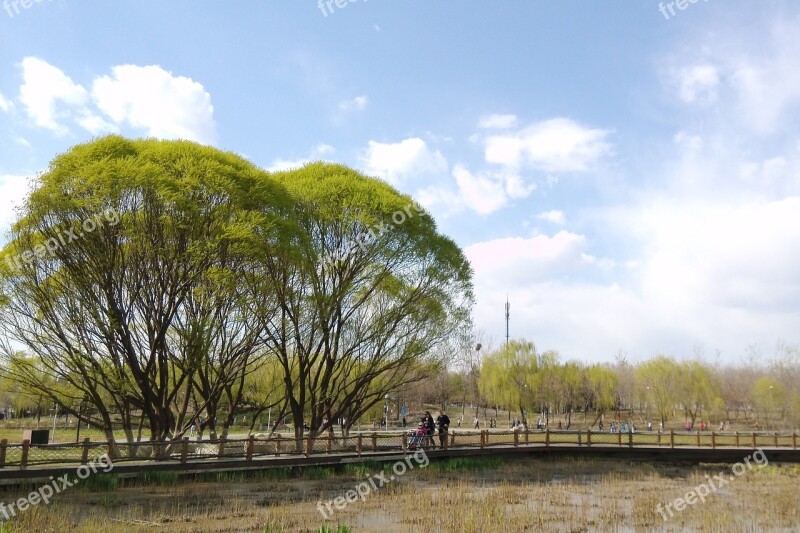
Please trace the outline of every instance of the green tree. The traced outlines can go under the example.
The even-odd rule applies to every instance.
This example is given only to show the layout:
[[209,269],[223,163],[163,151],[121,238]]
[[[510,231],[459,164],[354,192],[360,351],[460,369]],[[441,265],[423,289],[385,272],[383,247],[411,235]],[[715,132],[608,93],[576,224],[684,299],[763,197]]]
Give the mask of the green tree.
[[583,388],[583,396],[585,409],[594,409],[595,413],[595,419],[591,425],[594,426],[607,411],[614,409],[616,404],[618,385],[618,378],[617,374],[611,366],[607,364],[594,364],[584,369],[583,376],[584,383]]
[[656,409],[662,424],[666,427],[671,413],[679,399],[683,379],[680,365],[671,357],[661,355],[639,365],[636,369],[636,378],[648,392],[648,398]]
[[567,422],[567,428],[571,427],[571,418],[573,411],[580,406],[582,396],[583,376],[583,370],[580,364],[574,361],[568,361],[560,369],[561,391],[561,400],[568,417]]
[[510,411],[515,408],[519,410],[523,423],[527,425],[527,412],[536,406],[535,378],[539,363],[535,345],[531,342],[523,340],[511,340],[502,347],[484,356],[480,368],[478,383],[481,395],[491,403],[505,407]]
[[[400,194],[385,183],[339,165],[317,163],[293,171],[276,174],[273,178],[288,190],[294,203],[283,215],[292,219],[299,231],[273,247],[267,239],[257,251],[262,254],[259,269],[244,274],[242,281],[251,291],[254,302],[260,294],[271,294],[273,299],[255,307],[269,354],[281,362],[289,410],[296,421],[307,418],[314,436],[343,416],[353,421],[384,400],[385,395],[424,374],[441,372],[469,322],[472,303],[471,269],[463,253],[451,240],[438,233],[433,219],[407,196]],[[298,444],[303,429],[295,427]]]
[[[31,370],[16,377],[30,387],[38,387],[74,416],[83,395],[96,411],[110,440],[113,419],[120,417],[129,440],[133,439],[134,416],[140,412],[154,440],[180,437],[191,423],[186,414],[194,394],[209,393],[199,401],[203,410],[247,374],[248,359],[257,352],[260,337],[246,292],[230,290],[230,279],[253,267],[252,242],[287,226],[282,217],[288,197],[280,186],[240,157],[184,141],[129,140],[112,135],[74,148],[56,158],[35,185],[12,232],[12,239],[3,251],[0,327],[5,335],[7,358],[15,359],[8,346],[21,345],[39,362],[44,379]],[[192,384],[210,360],[216,371],[206,375],[210,382],[207,392]],[[45,381],[67,382],[77,397],[61,398]],[[226,340],[217,336],[221,329],[231,334]]]
[[770,424],[774,427],[777,418],[776,414],[781,412],[786,404],[787,398],[785,387],[778,381],[768,376],[763,376],[754,383],[751,393],[751,398],[757,409],[760,418],[765,427]]
[[719,382],[710,368],[698,361],[687,361],[680,365],[681,380],[678,393],[684,406],[687,415],[693,425],[704,409],[708,412],[713,407],[722,403],[720,396],[721,391]]

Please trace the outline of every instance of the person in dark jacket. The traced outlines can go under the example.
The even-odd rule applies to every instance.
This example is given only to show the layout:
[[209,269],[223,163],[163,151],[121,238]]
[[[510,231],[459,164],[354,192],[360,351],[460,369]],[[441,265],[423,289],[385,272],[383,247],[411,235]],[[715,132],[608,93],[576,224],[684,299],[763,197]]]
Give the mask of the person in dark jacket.
[[443,409],[437,419],[437,422],[439,434],[440,446],[443,450],[445,447],[445,440],[447,439],[450,421],[450,420]]
[[435,430],[435,423],[430,412],[426,411],[422,421],[424,423],[426,430],[427,440],[431,445],[434,449],[436,447],[434,442],[433,437]]

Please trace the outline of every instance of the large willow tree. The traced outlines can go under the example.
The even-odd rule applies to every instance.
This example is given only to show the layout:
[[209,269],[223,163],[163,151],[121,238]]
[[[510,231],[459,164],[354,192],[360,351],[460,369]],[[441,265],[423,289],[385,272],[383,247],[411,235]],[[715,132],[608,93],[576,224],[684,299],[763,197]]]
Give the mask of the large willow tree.
[[267,365],[271,376],[281,376],[283,410],[290,412],[298,425],[306,418],[317,431],[325,417],[356,419],[391,390],[440,365],[457,332],[468,322],[471,303],[471,270],[459,247],[438,233],[431,216],[386,184],[337,165],[316,164],[272,176],[235,155],[187,142],[125,139],[111,136],[77,147],[55,159],[46,173],[38,178],[3,251],[0,320],[7,368],[16,368],[16,380],[45,391],[52,400],[77,416],[83,398],[107,429],[119,418],[132,441],[136,425],[148,427],[152,440],[176,439],[201,418],[214,431],[215,419],[227,427]]
[[[288,215],[300,229],[292,244],[264,247],[262,269],[246,276],[254,294],[271,294],[276,298],[259,310],[268,352],[279,360],[283,372],[289,410],[296,422],[296,437],[301,436],[300,420],[308,421],[314,436],[341,417],[352,423],[391,391],[430,372],[441,370],[445,360],[453,356],[472,304],[471,269],[461,250],[449,239],[438,233],[433,219],[407,196],[400,194],[384,182],[364,176],[340,165],[314,164],[274,176],[296,201]],[[282,253],[269,255],[277,248]]]
[[[199,393],[201,410],[212,409],[227,387],[234,386],[258,355],[260,334],[245,296],[238,291],[233,280],[252,263],[244,253],[256,230],[262,235],[286,226],[273,214],[290,200],[281,188],[240,157],[188,142],[134,141],[112,136],[76,147],[55,159],[35,184],[11,233],[11,241],[4,250],[1,321],[6,343],[6,356],[14,361],[18,380],[46,391],[54,402],[77,415],[84,397],[112,439],[111,426],[120,419],[131,441],[135,425],[144,423],[155,441],[179,436],[191,425],[190,398]],[[22,346],[24,358],[15,348]]]

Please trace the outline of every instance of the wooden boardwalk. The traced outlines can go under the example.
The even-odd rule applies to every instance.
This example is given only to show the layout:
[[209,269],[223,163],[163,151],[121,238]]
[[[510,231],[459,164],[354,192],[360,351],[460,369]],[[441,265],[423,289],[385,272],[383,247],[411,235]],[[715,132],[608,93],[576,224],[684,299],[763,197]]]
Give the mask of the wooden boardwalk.
[[[0,442],[0,485],[46,480],[50,477],[75,472],[77,468],[107,454],[113,458],[113,474],[123,476],[134,476],[142,472],[171,471],[182,473],[259,470],[264,468],[333,465],[367,461],[395,461],[419,452],[409,445],[410,437],[404,433],[359,433],[346,437],[321,436],[314,439],[304,439],[299,452],[295,440],[280,437],[193,441],[187,438],[171,443],[110,443],[85,441],[79,444],[52,444],[38,446]],[[800,462],[797,433],[747,433],[685,432],[612,434],[587,431],[456,431],[451,432],[445,449],[428,447],[423,450],[431,460],[450,457],[497,456],[583,456],[669,462],[737,462],[761,448],[771,462]]]

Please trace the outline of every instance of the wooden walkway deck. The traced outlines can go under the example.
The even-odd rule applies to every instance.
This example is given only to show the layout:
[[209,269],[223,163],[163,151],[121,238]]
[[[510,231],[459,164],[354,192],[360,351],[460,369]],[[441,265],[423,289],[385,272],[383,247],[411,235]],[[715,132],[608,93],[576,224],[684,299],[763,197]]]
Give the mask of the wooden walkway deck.
[[[188,439],[170,443],[106,443],[85,441],[79,444],[53,444],[38,446],[0,442],[0,485],[33,482],[75,472],[77,468],[107,454],[113,456],[113,474],[121,476],[134,476],[142,472],[172,471],[182,473],[260,470],[264,468],[333,465],[369,461],[396,461],[420,451],[409,448],[409,435],[398,433],[360,433],[345,437],[323,436],[302,441],[302,451],[296,451],[295,439],[278,438],[262,439],[251,436],[245,439],[192,441]],[[668,462],[738,462],[758,449],[762,449],[770,462],[800,462],[797,433],[747,433],[685,432],[617,434],[584,431],[541,431],[519,432],[485,431],[454,431],[450,433],[446,449],[423,449],[431,460],[450,457],[497,456],[528,456],[532,457],[581,456]]]

